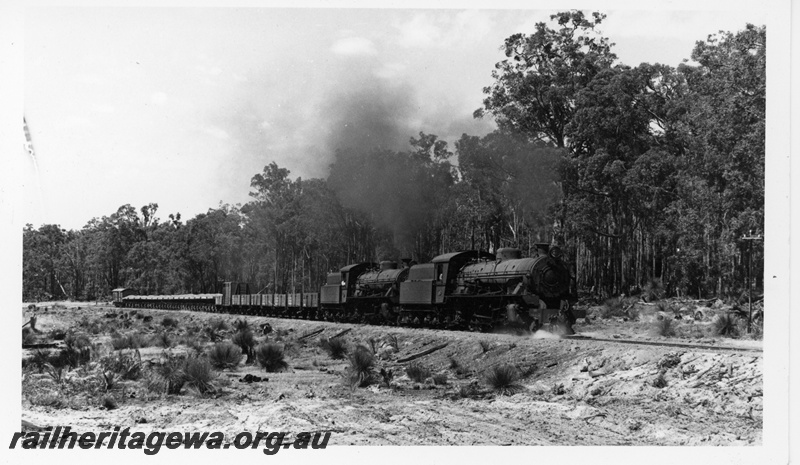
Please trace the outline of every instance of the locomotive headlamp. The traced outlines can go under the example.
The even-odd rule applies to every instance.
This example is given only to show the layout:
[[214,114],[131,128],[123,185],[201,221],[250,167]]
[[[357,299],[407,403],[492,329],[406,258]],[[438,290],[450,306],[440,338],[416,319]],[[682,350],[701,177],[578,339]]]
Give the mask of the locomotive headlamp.
[[562,254],[562,250],[557,246],[551,246],[549,252],[550,256],[555,259],[556,259],[560,258]]

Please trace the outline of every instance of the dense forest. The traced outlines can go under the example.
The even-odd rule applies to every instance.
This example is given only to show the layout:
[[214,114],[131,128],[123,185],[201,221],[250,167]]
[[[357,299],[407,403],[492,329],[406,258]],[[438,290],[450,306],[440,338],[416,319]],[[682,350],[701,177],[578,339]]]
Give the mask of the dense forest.
[[[308,291],[318,289],[326,273],[353,262],[410,259],[423,262],[440,253],[469,249],[493,250],[510,245],[529,253],[536,242],[558,243],[565,251],[580,289],[601,296],[627,293],[658,280],[669,294],[703,297],[738,295],[746,286],[747,245],[742,236],[764,231],[766,28],[749,25],[739,32],[721,32],[696,43],[690,60],[677,67],[644,63],[634,67],[619,63],[609,40],[595,30],[606,16],[573,11],[556,14],[529,34],[513,34],[501,45],[506,58],[497,63],[476,118],[493,118],[499,129],[483,137],[464,134],[453,146],[425,131],[410,139],[408,151],[397,152],[378,147],[342,148],[336,154],[327,179],[292,179],[289,171],[273,162],[251,178],[251,201],[243,205],[221,205],[184,222],[179,213],[158,219],[158,205],[124,206],[107,216],[90,220],[81,230],[64,230],[57,225],[27,226],[23,232],[23,299],[106,299],[114,287],[130,287],[149,294],[216,292],[220,280],[246,281],[262,292]],[[753,276],[761,276],[763,268],[760,244],[755,244]]]

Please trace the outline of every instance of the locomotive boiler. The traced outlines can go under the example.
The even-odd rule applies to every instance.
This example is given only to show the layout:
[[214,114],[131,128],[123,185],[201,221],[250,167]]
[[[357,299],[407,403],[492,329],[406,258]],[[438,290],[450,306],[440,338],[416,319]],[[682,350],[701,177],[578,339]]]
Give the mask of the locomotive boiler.
[[461,311],[469,313],[474,320],[485,325],[496,326],[500,325],[522,327],[533,331],[546,325],[550,331],[572,333],[571,327],[577,317],[572,308],[571,277],[569,270],[561,258],[560,248],[538,243],[535,257],[522,258],[520,249],[508,248],[500,249],[495,260],[486,259],[472,262],[461,268],[456,279],[456,287],[451,298]]

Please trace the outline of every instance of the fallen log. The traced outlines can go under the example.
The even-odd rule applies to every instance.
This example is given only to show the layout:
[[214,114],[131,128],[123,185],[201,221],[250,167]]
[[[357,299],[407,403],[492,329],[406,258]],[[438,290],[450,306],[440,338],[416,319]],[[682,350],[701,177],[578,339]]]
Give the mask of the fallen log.
[[328,339],[334,339],[342,336],[348,333],[352,330],[352,328],[348,328],[338,333],[330,338]]
[[56,348],[58,347],[58,343],[33,343],[31,344],[23,344],[22,347],[24,349],[39,349],[52,348]]
[[298,340],[303,340],[313,336],[319,334],[323,332],[325,328],[321,328],[321,329],[316,330],[299,337]]
[[397,360],[397,363],[403,363],[414,360],[423,356],[428,355],[445,347],[449,344],[445,343],[440,345],[439,345],[418,353]]

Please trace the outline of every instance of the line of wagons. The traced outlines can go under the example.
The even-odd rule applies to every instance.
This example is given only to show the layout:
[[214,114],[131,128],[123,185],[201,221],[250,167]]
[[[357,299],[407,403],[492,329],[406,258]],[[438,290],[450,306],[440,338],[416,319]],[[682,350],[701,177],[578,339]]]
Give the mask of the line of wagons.
[[133,289],[121,288],[112,290],[114,305],[119,307],[201,311],[263,316],[377,324],[391,324],[488,331],[500,328],[513,328],[534,331],[542,327],[553,332],[572,333],[572,325],[577,318],[585,317],[585,312],[573,309],[574,295],[571,276],[558,247],[539,243],[533,257],[522,258],[520,249],[503,247],[496,255],[487,252],[470,250],[439,255],[429,263],[417,264],[407,262],[401,265],[391,261],[350,264],[329,275],[319,292],[280,294],[251,293],[249,283],[223,282],[220,294],[138,295]]

